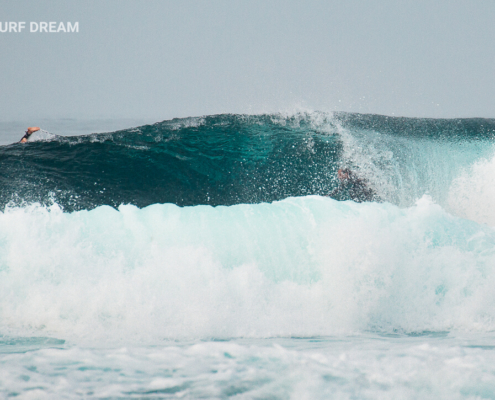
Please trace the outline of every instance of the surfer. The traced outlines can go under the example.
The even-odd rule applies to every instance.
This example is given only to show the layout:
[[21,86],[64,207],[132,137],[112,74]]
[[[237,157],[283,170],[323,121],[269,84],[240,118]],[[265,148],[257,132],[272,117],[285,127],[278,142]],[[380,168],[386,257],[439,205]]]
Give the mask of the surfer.
[[31,135],[33,133],[40,130],[40,128],[38,127],[28,127],[26,132],[25,133],[25,134],[20,141],[20,143],[26,143],[29,138]]
[[340,181],[339,187],[333,190],[328,196],[333,197],[345,191],[347,192],[351,200],[358,202],[372,201],[377,200],[377,196],[374,190],[369,187],[365,180],[358,177],[351,171],[345,168],[338,170],[338,177]]

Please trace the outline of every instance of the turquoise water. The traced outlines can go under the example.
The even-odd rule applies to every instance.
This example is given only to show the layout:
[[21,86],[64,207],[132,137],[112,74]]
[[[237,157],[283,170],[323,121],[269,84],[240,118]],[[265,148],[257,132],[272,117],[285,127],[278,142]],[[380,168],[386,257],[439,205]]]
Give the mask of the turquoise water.
[[[445,206],[453,181],[471,168],[476,161],[492,159],[495,120],[466,119],[462,120],[438,120],[408,119],[350,114],[309,113],[292,115],[220,115],[171,120],[115,132],[65,137],[62,130],[55,135],[48,132],[33,135],[33,142],[26,146],[18,143],[0,147],[0,183],[3,189],[0,195],[0,206],[38,202],[49,205],[55,202],[68,211],[90,209],[102,205],[117,207],[121,204],[131,204],[141,207],[159,203],[170,203],[182,206],[250,204],[280,200],[291,196],[326,195],[339,185],[335,172],[342,167],[350,168],[367,181],[383,200],[402,206],[409,206],[426,193]],[[338,200],[351,199],[345,195]]]
[[[331,398],[354,399],[438,398],[453,399],[494,398],[495,264],[494,159],[493,120],[420,120],[358,115],[313,113],[300,115],[214,116],[174,120],[112,133],[68,137],[45,132],[26,145],[12,144],[0,148],[1,181],[0,250],[0,396],[27,398]],[[350,168],[379,194],[379,202],[356,203],[343,195],[335,199],[324,196],[339,185],[334,173],[341,167]]]

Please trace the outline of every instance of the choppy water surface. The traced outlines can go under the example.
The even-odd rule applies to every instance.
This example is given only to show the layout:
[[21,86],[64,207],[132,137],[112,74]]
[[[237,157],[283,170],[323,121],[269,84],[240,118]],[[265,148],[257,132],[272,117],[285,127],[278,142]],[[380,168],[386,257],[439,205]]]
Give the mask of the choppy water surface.
[[[37,398],[188,398],[301,398],[322,399],[335,398],[394,399],[401,398],[410,399],[425,398],[430,399],[493,398],[495,394],[494,373],[495,354],[492,334],[461,337],[444,333],[425,333],[418,336],[380,336],[367,334],[356,336],[324,338],[236,339],[225,341],[174,342],[153,346],[133,346],[88,348],[61,344],[45,339],[20,340],[19,344],[2,342],[0,393],[6,397]],[[18,351],[10,353],[9,345]]]

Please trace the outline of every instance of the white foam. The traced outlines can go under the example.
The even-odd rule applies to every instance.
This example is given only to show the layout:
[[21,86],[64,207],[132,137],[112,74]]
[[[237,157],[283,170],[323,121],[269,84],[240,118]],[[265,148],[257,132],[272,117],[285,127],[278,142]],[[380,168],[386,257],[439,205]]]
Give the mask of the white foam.
[[471,167],[466,169],[452,184],[449,193],[449,199],[448,203],[449,209],[457,215],[479,222],[495,226],[495,156],[489,159],[482,159],[474,163]]
[[106,207],[69,214],[54,206],[49,209],[36,206],[8,209],[0,215],[0,333],[20,335],[50,335],[77,340],[135,340],[148,342],[163,338],[251,337],[327,335],[372,330],[386,331],[491,330],[495,329],[495,295],[492,289],[495,282],[495,234],[491,228],[451,216],[426,197],[410,208],[404,210],[389,204],[358,204],[313,196],[288,199],[277,203],[213,208],[208,206],[181,208],[171,205],[154,205],[141,210],[133,206],[121,206],[119,211]]
[[6,397],[13,394],[22,399],[88,398],[240,398],[343,399],[356,398],[393,400],[398,399],[469,399],[492,398],[495,391],[493,380],[495,365],[493,334],[472,339],[446,337],[390,338],[371,336],[319,340],[283,339],[261,340],[233,340],[224,342],[170,343],[166,345],[95,348],[67,347],[59,349],[44,349],[3,355],[0,367],[0,393]]

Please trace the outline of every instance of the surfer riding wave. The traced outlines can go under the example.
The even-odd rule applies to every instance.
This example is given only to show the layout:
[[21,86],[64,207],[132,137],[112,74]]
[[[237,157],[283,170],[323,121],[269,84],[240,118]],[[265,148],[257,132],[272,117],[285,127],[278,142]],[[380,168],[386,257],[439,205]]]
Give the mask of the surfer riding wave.
[[344,169],[338,169],[338,177],[340,181],[340,185],[329,194],[327,196],[332,198],[339,197],[347,193],[351,200],[358,202],[367,202],[380,200],[377,194],[365,180],[355,175],[355,173],[345,167]]

